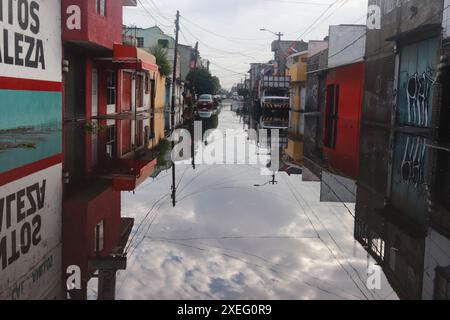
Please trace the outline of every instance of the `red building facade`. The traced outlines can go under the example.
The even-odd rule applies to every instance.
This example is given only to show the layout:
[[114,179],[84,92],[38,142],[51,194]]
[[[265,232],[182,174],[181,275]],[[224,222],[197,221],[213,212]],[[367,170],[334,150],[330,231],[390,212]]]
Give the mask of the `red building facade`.
[[364,62],[354,64],[337,68],[329,71],[327,76],[326,105],[325,111],[324,156],[332,166],[353,179],[357,179],[359,171],[359,154],[360,132],[360,124],[364,84],[365,71]]
[[123,6],[136,5],[136,0],[106,0],[62,0],[63,68],[63,96],[64,130],[63,147],[64,158],[63,167],[64,190],[63,199],[63,269],[77,265],[81,268],[82,286],[80,290],[71,290],[70,297],[77,299],[86,299],[88,282],[97,271],[99,275],[99,298],[114,299],[115,272],[126,267],[125,248],[134,220],[121,217],[121,192],[133,190],[152,174],[157,162],[148,146],[153,146],[156,82],[159,78],[159,71],[154,56],[133,47],[122,44],[122,22]]

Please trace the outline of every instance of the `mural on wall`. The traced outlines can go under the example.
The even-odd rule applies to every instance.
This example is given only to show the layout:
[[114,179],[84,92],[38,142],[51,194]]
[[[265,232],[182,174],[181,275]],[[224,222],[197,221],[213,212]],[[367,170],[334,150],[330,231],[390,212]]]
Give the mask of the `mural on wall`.
[[399,87],[399,96],[397,115],[397,122],[401,125],[405,125],[424,128],[431,127],[432,115],[433,97],[436,80],[437,66],[439,59],[439,43],[438,38],[433,38],[406,46],[401,49],[400,64]]
[[60,8],[57,0],[48,1],[40,0],[33,1],[0,1],[0,58],[0,111],[1,115],[0,120],[0,174],[61,154],[62,132],[61,62],[62,58],[61,45]]

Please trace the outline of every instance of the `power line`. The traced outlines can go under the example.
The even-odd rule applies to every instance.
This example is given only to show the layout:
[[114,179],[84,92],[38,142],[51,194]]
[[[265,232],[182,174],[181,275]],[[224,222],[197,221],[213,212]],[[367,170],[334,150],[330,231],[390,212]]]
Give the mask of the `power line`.
[[[356,281],[347,269],[343,265],[333,251],[329,246],[320,236],[320,234],[316,231],[320,240],[323,244],[328,250],[344,271],[367,300],[368,298],[364,292],[359,286]],[[313,214],[333,241],[336,245],[339,250],[353,270],[358,274],[358,278],[363,282],[359,276],[359,272],[357,272],[344,255],[342,250],[334,238],[329,231],[317,216],[311,207]],[[293,187],[291,186],[287,180],[285,180],[287,186],[298,203],[302,208],[305,215],[309,220],[314,229],[317,230],[313,224],[310,218],[306,213],[306,210],[301,202],[297,197]],[[303,199],[300,193],[299,196]],[[307,201],[304,202],[307,203]]]
[[309,25],[306,29],[297,39],[298,40],[304,37],[307,33],[322,17],[336,4],[342,0],[336,0],[331,4],[319,15],[317,19],[314,20],[312,24]]
[[[183,19],[190,24],[205,32],[226,40],[231,42],[238,43],[243,43],[247,44],[248,41],[254,41],[257,39],[251,38],[246,38],[248,39],[242,38],[238,38],[230,37],[223,35],[217,33],[207,29],[197,24],[183,16],[182,15],[182,19]],[[257,46],[260,47],[266,47],[267,43]],[[259,40],[256,41],[262,41],[263,39]]]
[[279,0],[278,0],[263,0],[267,2],[281,3],[294,4],[301,5],[318,6],[329,6],[329,4],[323,3],[312,2],[300,1]]
[[156,12],[160,17],[169,22],[172,22],[172,19],[164,14],[163,12],[153,0],[144,0],[148,3],[151,2],[151,3],[155,9]]
[[252,56],[246,54],[241,52],[233,52],[217,48],[209,45],[202,40],[200,39],[196,36],[182,23],[180,23],[183,28],[192,38],[196,40],[204,46],[214,51],[219,52],[223,54],[234,55],[242,56],[253,60],[258,61],[257,59]]
[[173,26],[165,24],[164,24],[159,21],[144,5],[141,0],[137,0],[138,2],[148,15],[158,24],[162,26],[167,28],[171,28]]

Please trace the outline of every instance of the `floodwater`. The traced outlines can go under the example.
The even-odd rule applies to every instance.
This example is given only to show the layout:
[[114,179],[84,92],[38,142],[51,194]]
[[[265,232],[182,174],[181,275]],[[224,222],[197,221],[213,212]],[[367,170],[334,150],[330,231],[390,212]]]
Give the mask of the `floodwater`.
[[[135,218],[135,227],[129,238],[127,270],[118,272],[116,285],[117,299],[395,299],[399,299],[381,269],[360,243],[355,240],[355,204],[332,203],[320,202],[320,182],[303,182],[301,175],[289,175],[284,172],[276,173],[274,185],[271,177],[260,174],[265,165],[197,165],[195,171],[191,165],[176,165],[176,179],[178,186],[176,207],[172,206],[170,195],[172,180],[171,171],[163,172],[156,178],[148,180],[133,193],[122,193],[122,216]],[[218,129],[248,129],[240,116],[235,113],[236,101],[233,106],[225,102],[219,118]],[[250,144],[255,144],[253,140],[244,138]]]

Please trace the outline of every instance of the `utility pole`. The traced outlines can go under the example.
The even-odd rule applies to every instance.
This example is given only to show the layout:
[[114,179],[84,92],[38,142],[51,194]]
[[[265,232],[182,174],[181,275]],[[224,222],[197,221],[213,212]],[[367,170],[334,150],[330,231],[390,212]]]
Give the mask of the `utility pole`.
[[285,35],[284,34],[280,32],[277,33],[278,37],[278,41],[281,42],[281,37]]
[[279,49],[277,52],[278,58],[278,73],[282,76],[286,75],[285,74],[285,65],[282,65],[281,61],[282,61],[280,54],[282,44],[281,43],[281,39],[284,34],[280,32],[277,33],[278,37],[278,41]]
[[199,48],[199,43],[197,40],[195,47],[195,59],[194,70],[197,70],[198,68],[198,59],[199,53],[198,46]]
[[[171,124],[172,126],[171,130],[173,139],[173,134],[175,127],[175,121],[176,87],[177,70],[178,60],[178,52],[179,30],[179,24],[180,14],[178,10],[177,12],[175,24],[176,31],[175,32],[175,42],[174,63],[173,67],[172,88],[172,92],[171,115]],[[172,199],[173,207],[177,206],[176,205],[176,169],[175,162],[172,162]],[[175,147],[175,142],[172,138],[172,151]]]

